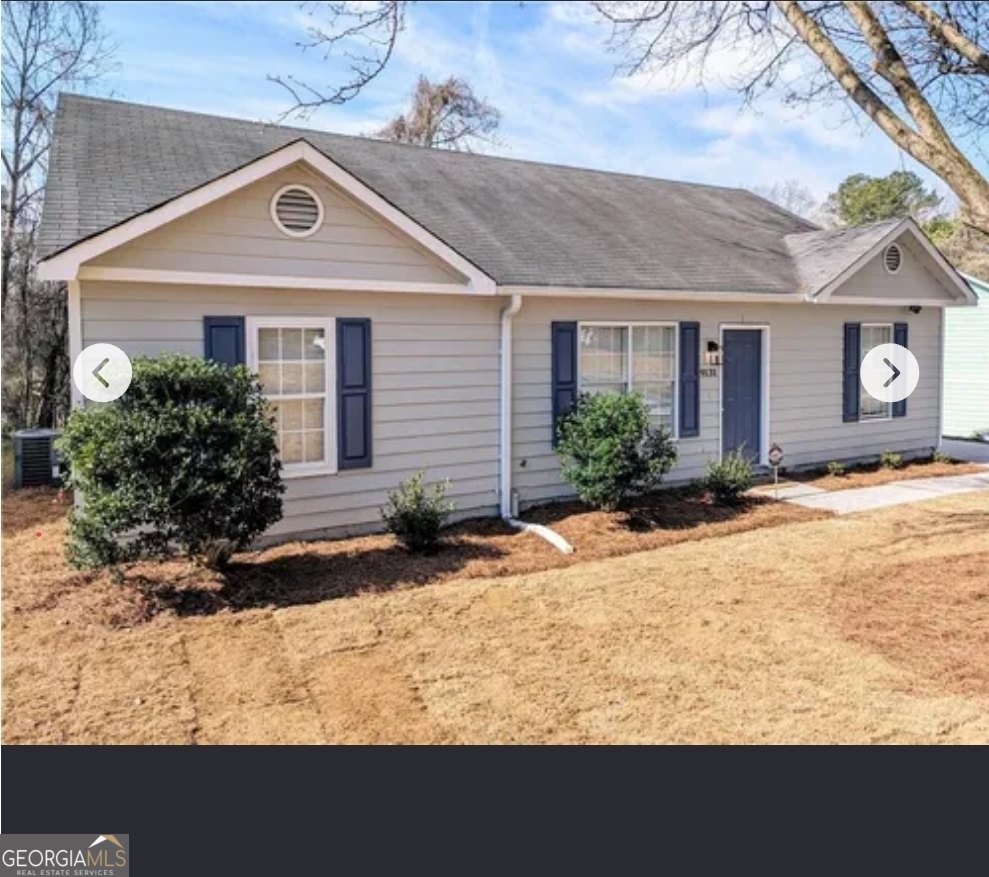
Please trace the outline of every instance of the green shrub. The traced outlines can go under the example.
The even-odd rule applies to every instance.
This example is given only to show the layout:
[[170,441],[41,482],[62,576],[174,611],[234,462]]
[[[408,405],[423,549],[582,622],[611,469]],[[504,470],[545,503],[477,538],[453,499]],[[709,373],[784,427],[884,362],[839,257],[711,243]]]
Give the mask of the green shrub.
[[631,497],[653,491],[677,461],[677,450],[668,429],[652,425],[646,404],[639,394],[584,395],[579,398],[572,411],[559,422],[557,452],[561,460],[563,479],[572,486],[582,501],[595,508],[614,510]]
[[880,456],[880,464],[882,468],[893,470],[901,468],[903,461],[901,455],[884,449]]
[[389,492],[388,500],[381,513],[388,529],[406,548],[415,553],[432,553],[439,546],[441,531],[455,508],[455,503],[444,499],[451,482],[433,484],[430,488],[424,485],[424,472],[420,471],[400,484],[397,490]]
[[78,409],[71,414],[58,448],[69,464],[68,486],[83,493],[83,503],[71,516],[68,558],[76,567],[106,567],[142,559],[169,557],[177,550],[211,568],[223,568],[235,550],[242,550],[282,516],[282,483],[274,429],[259,384],[244,366],[230,367],[190,357],[165,356],[157,360],[138,358],[133,361],[133,380],[127,392],[115,402]]
[[827,471],[830,476],[835,477],[843,477],[846,473],[846,467],[840,462],[836,461],[832,461],[827,464]]
[[937,449],[932,456],[932,462],[935,463],[949,464],[953,462],[952,457]]
[[717,503],[723,505],[735,505],[739,503],[743,494],[753,486],[754,478],[752,465],[739,449],[726,455],[721,460],[709,462],[705,485]]

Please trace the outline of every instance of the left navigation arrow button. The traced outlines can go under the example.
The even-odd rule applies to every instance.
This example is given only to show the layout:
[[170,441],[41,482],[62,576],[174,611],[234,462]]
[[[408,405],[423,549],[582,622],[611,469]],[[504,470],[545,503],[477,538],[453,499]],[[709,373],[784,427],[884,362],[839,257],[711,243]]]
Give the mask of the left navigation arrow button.
[[74,385],[85,399],[102,403],[111,402],[123,395],[127,391],[132,379],[132,365],[127,355],[119,348],[112,344],[98,343],[85,348],[77,357],[73,365],[72,376]]
[[106,388],[109,389],[109,384],[104,377],[99,374],[100,370],[110,362],[110,358],[104,358],[100,364],[92,371],[93,376]]

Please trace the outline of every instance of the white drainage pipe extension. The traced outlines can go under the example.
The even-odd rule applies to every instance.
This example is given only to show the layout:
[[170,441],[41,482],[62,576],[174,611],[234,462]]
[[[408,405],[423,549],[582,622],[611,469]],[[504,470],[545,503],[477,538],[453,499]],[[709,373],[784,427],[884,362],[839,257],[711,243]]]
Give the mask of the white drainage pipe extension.
[[500,423],[500,512],[503,520],[513,528],[536,535],[544,539],[564,554],[573,554],[574,548],[561,536],[545,526],[523,522],[514,517],[512,505],[512,411],[513,319],[522,307],[522,295],[513,295],[510,303],[501,313],[501,390]]
[[506,524],[522,531],[534,534],[542,538],[561,552],[568,555],[574,553],[574,548],[559,534],[549,528],[542,525],[529,523],[510,517],[502,517]]

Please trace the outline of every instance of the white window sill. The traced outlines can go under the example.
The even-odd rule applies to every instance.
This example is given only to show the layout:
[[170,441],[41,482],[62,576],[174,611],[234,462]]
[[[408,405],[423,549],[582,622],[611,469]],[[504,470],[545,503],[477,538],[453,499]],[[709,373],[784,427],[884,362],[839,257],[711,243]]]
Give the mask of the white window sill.
[[281,475],[283,480],[291,480],[301,478],[333,475],[337,474],[337,469],[333,467],[323,466],[315,467],[297,466],[287,465],[283,464]]
[[892,414],[888,415],[860,417],[858,423],[879,423],[888,422],[893,419]]

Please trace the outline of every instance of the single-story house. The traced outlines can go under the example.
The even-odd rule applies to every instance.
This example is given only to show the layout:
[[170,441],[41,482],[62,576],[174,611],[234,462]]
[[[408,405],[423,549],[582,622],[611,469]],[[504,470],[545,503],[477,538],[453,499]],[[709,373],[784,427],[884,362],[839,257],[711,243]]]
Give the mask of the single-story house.
[[[740,447],[764,465],[771,443],[782,446],[789,466],[865,458],[889,449],[909,455],[938,447],[942,415],[941,367],[945,308],[976,301],[970,288],[910,219],[836,231],[820,229],[747,191],[430,149],[66,94],[59,102],[44,210],[42,277],[68,282],[71,355],[96,342],[112,342],[131,355],[176,352],[247,364],[258,372],[275,409],[287,488],[284,517],[271,536],[333,535],[376,527],[385,492],[424,466],[430,479],[450,479],[460,515],[511,514],[530,505],[570,495],[554,451],[554,419],[581,392],[640,390],[680,447],[671,482],[702,478],[709,461]],[[920,384],[907,402],[886,405],[866,395],[857,376],[863,354],[883,341],[907,345],[920,362]]]
[[989,436],[989,282],[962,274],[979,302],[976,308],[948,312],[945,316],[944,399],[944,435],[957,438],[971,438],[975,436]]

